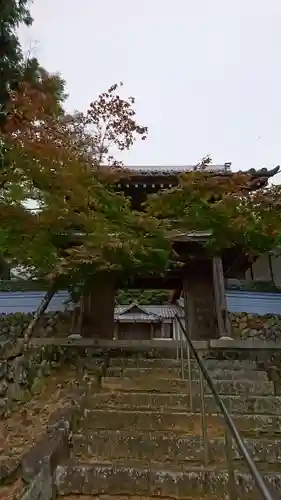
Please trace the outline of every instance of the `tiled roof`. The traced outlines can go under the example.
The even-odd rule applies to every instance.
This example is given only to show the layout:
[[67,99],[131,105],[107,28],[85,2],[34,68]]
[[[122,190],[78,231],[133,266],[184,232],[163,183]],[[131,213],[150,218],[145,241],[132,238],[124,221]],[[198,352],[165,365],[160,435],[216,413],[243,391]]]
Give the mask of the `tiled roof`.
[[[124,169],[127,170],[133,174],[147,176],[162,176],[177,175],[186,172],[193,171],[199,166],[195,165],[168,166],[151,166],[124,166]],[[206,170],[212,172],[226,172],[229,168],[230,164],[226,164],[222,165],[210,165],[206,167]]]
[[280,168],[279,164],[278,166],[275,167],[271,169],[268,169],[264,167],[260,169],[256,169],[252,168],[244,172],[253,177],[263,177],[267,178],[271,177],[275,175],[279,172]]
[[[175,175],[195,170],[199,166],[197,165],[166,166],[151,166],[124,166],[123,168],[128,171],[139,176],[141,175],[148,176],[164,176]],[[268,169],[264,167],[259,169],[251,168],[245,171],[239,170],[239,172],[247,174],[253,177],[263,177],[268,178],[273,176],[279,172],[280,168],[279,165],[271,169]],[[235,172],[230,170],[231,163],[226,163],[222,165],[208,165],[205,170],[210,172],[217,173],[233,174]]]
[[[176,305],[169,304],[167,305],[141,305],[137,307],[141,308],[147,315],[152,315],[164,319],[171,319],[177,314],[182,314],[181,308]],[[127,306],[122,305],[115,308],[115,317],[117,318],[122,315],[124,317],[129,317],[130,313]],[[135,313],[135,316],[139,316],[141,313]]]
[[168,304],[170,305],[151,305],[145,306],[146,310],[149,312],[157,315],[167,319],[172,318],[177,314],[182,314],[182,310],[176,305]]
[[158,322],[163,319],[162,318],[153,314],[138,313],[138,312],[133,313],[127,312],[129,313],[120,314],[116,314],[115,312],[114,316],[115,320],[123,322],[136,322],[134,321],[143,322]]

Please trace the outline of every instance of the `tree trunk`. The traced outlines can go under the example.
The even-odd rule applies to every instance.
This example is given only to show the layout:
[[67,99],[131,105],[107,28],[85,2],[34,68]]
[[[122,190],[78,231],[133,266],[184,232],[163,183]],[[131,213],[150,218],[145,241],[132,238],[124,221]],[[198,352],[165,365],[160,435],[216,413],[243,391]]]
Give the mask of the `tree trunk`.
[[82,329],[81,333],[83,337],[113,339],[114,335],[114,318],[115,296],[116,288],[114,276],[110,273],[104,272],[99,272],[94,278],[89,292],[83,296],[82,313]]
[[185,307],[185,315],[188,332],[192,340],[208,340],[218,338],[218,328],[216,316],[216,308],[213,283],[212,260],[194,261],[188,270],[185,271],[183,278],[184,301]]

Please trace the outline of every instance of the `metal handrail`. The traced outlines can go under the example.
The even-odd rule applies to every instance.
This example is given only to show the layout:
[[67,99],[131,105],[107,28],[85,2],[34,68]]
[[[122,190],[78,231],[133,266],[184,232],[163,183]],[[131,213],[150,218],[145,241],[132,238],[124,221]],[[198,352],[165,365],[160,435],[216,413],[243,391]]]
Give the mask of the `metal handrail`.
[[[273,500],[273,498],[269,491],[265,482],[258,470],[253,459],[247,449],[246,445],[224,403],[216,388],[212,379],[200,357],[195,347],[186,330],[180,317],[176,314],[176,319],[185,337],[189,347],[199,367],[200,371],[204,377],[213,395],[216,402],[222,413],[230,433],[235,442],[237,447],[246,463],[256,485],[264,500]],[[203,433],[204,431],[204,425],[203,427]],[[182,355],[183,357],[183,350]]]

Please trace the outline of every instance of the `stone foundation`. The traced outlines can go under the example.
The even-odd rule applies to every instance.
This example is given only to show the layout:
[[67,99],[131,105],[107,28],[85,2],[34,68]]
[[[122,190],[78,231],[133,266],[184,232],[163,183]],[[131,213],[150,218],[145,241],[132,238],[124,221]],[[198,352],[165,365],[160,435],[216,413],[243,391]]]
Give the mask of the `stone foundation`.
[[281,316],[269,314],[263,316],[244,313],[231,313],[229,314],[232,327],[232,334],[235,339],[252,339],[272,341],[281,341]]
[[20,343],[21,337],[16,338],[4,339],[0,337],[0,419],[8,415],[18,404],[27,402],[35,394],[40,393],[46,381],[46,378],[58,369],[67,366],[76,370],[77,374],[84,373],[87,359],[92,360],[93,354],[95,358],[96,373],[99,377],[99,371],[102,370],[102,352],[95,348],[81,348],[79,349],[75,346],[62,346],[53,344],[42,346],[31,346],[27,352],[22,352],[22,347]]
[[[17,314],[0,315],[0,418],[8,414],[13,407],[17,404],[26,402],[32,395],[41,390],[44,380],[51,372],[53,368],[64,362],[64,352],[57,347],[52,347],[48,346],[29,349],[28,352],[22,352],[18,341],[22,338],[23,333],[30,322],[32,318],[31,314],[15,313]],[[39,337],[44,337],[54,335],[60,337],[69,335],[69,327],[71,316],[69,312],[62,313],[58,312],[45,314],[39,322],[34,334]]]
[[8,414],[15,405],[28,401],[32,396],[41,390],[44,383],[44,379],[51,373],[53,366],[56,366],[55,355],[50,357],[47,353],[50,348],[40,348],[32,349],[25,353],[17,353],[15,348],[17,344],[13,343],[12,345],[5,344],[5,349],[0,350],[0,418]]
[[[71,321],[72,311],[66,311],[64,312],[58,311],[51,313],[45,313],[39,321],[34,333],[34,336],[43,337],[50,337],[59,336],[61,337],[69,335],[71,328]],[[0,346],[1,344],[2,338],[15,338],[21,336],[33,317],[33,314],[16,313],[14,314],[0,314]]]

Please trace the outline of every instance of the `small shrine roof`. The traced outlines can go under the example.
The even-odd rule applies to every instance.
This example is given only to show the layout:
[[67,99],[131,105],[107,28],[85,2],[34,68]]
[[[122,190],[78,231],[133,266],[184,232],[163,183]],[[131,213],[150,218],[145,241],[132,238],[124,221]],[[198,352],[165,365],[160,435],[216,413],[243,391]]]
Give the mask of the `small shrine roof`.
[[134,321],[147,321],[154,322],[161,321],[165,319],[170,320],[174,318],[176,314],[183,316],[183,311],[181,307],[175,304],[157,305],[140,305],[135,303],[128,306],[120,305],[115,307],[115,320],[119,321],[123,320],[127,322]]

